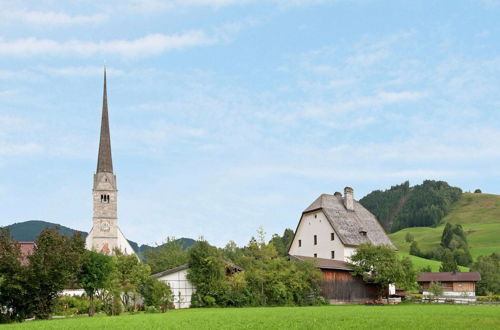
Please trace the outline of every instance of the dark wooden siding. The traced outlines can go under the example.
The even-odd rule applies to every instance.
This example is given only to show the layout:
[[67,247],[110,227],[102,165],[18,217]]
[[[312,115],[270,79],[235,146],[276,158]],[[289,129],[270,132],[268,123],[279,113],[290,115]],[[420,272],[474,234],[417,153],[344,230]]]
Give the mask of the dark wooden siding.
[[[473,282],[449,282],[442,281],[441,284],[443,288],[444,292],[475,292],[475,283]],[[430,282],[420,282],[421,287],[422,291],[429,291],[430,289]]]
[[353,276],[349,271],[335,270],[322,270],[323,276],[323,280],[320,285],[321,289],[321,294],[324,298],[333,302],[360,302],[368,300],[373,300],[377,298],[379,292],[377,286],[365,283],[360,276]]

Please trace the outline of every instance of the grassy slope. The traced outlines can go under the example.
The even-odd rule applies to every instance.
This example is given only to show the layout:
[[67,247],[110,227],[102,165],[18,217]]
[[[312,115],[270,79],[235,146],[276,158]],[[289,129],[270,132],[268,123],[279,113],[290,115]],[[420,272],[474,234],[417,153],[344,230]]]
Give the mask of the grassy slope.
[[24,322],[25,323],[2,326],[6,329],[161,329],[297,329],[453,329],[491,329],[500,328],[500,315],[498,306],[423,305],[407,305],[377,306],[346,305],[340,306],[300,307],[201,309],[177,310],[161,314],[147,314],[125,315],[114,317],[101,316],[92,318],[82,317],[59,320]]
[[[489,194],[477,194],[465,193],[460,201],[455,204],[449,214],[443,219],[443,223],[448,222],[461,224],[468,235],[468,240],[472,257],[476,258],[481,255],[485,255],[500,251],[500,196]],[[403,240],[408,232],[412,234],[422,250],[428,250],[439,244],[444,225],[435,228],[427,227],[417,227],[404,229],[389,235],[394,244],[399,248],[401,255],[407,255],[409,251],[409,244]],[[425,259],[413,257],[421,265],[425,264]],[[417,269],[422,268],[417,265]]]

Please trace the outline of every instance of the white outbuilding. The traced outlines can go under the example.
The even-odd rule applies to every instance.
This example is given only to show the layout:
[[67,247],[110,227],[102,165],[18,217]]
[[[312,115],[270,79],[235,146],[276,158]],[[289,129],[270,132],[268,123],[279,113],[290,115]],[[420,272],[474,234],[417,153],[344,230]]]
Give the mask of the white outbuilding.
[[188,271],[188,265],[187,264],[180,266],[152,275],[156,278],[169,286],[173,294],[173,303],[176,309],[185,308],[189,308],[191,305],[191,296],[196,290],[193,284],[189,281],[187,277]]

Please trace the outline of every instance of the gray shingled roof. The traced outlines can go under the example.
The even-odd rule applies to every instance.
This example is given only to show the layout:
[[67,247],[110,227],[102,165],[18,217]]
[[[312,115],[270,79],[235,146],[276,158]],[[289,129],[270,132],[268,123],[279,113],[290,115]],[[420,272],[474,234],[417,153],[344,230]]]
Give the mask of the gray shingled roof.
[[[387,245],[396,248],[390,240],[374,215],[372,214],[358,202],[354,200],[354,211],[348,211],[344,205],[344,198],[338,194],[338,196],[326,194],[322,194],[308,207],[302,212],[305,213],[317,210],[322,210],[342,242],[346,245],[357,246],[363,243],[371,243],[375,245]],[[361,233],[366,231],[366,236]]]

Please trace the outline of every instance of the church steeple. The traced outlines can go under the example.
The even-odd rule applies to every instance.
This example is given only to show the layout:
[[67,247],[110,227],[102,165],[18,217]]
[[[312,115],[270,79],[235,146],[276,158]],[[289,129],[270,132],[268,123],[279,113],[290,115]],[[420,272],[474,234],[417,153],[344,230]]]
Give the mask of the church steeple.
[[106,68],[104,68],[104,78],[103,99],[102,112],[101,127],[99,149],[98,156],[98,160],[96,173],[103,172],[107,172],[112,173],[113,171],[111,150],[110,135],[109,125],[108,110],[107,98],[106,75]]

